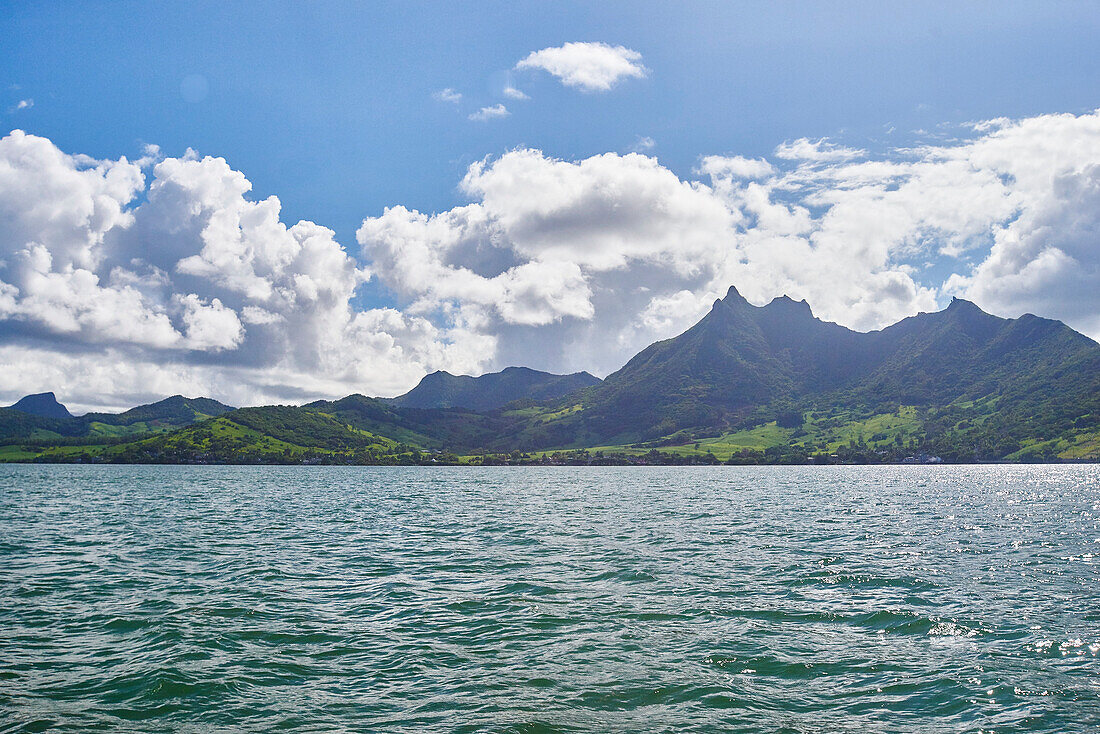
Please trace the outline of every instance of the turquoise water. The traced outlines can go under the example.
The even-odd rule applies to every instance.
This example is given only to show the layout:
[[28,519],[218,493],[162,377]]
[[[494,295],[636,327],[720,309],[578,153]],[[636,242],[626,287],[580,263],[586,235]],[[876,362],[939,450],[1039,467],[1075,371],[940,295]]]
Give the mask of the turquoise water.
[[1100,467],[327,468],[0,466],[0,732],[15,731],[469,731],[1092,732],[1100,723]]

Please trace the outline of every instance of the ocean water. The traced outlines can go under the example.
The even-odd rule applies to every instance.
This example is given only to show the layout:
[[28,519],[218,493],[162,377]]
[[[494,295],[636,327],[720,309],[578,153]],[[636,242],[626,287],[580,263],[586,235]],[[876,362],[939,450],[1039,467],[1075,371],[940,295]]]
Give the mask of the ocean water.
[[267,732],[573,732],[1096,732],[1100,722],[1100,466],[957,467],[439,468],[0,466],[0,731]]

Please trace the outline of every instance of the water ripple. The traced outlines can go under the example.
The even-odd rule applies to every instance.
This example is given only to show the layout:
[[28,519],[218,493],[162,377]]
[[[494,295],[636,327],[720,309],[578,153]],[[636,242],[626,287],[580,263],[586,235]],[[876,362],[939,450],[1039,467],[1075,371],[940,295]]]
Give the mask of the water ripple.
[[173,731],[716,732],[1092,732],[1100,722],[1100,467],[337,468],[0,466],[0,731]]

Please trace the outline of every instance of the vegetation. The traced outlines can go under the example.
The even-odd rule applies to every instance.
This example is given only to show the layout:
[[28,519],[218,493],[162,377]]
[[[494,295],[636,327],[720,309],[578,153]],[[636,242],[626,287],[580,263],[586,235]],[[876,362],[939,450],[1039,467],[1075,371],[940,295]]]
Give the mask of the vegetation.
[[[149,434],[174,430],[207,418],[223,414],[234,409],[217,401],[206,398],[187,398],[177,395],[152,404],[140,406],[118,414],[102,413],[90,413],[77,417],[70,416],[64,406],[55,403],[57,410],[47,405],[44,416],[14,408],[0,408],[0,442],[6,443],[29,440],[36,443],[78,444],[83,443],[95,444],[109,442],[113,438],[131,439]],[[42,410],[41,402],[33,409]],[[47,393],[49,399],[53,401],[53,393]],[[50,417],[59,415],[67,417]]]

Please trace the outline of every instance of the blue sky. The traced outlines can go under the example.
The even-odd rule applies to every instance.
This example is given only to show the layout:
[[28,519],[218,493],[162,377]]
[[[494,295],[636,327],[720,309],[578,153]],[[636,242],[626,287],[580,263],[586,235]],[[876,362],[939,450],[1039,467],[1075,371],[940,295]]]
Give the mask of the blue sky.
[[[33,223],[16,221],[8,261],[38,242],[54,253],[50,273],[87,267],[102,287],[137,260],[127,283],[173,280],[163,293],[138,285],[149,324],[169,323],[179,336],[120,342],[79,315],[64,329],[24,304],[0,315],[0,346],[88,360],[109,350],[176,349],[140,355],[152,365],[176,364],[144,392],[151,394],[175,380],[236,400],[319,398],[344,388],[393,393],[431,368],[475,372],[521,361],[545,369],[609,371],[648,341],[686,327],[726,279],[760,302],[782,291],[809,298],[825,317],[866,329],[962,294],[991,309],[1040,308],[1095,336],[1100,330],[1097,304],[1053,297],[1077,291],[1049,273],[1093,268],[1089,244],[1029,242],[1030,251],[994,257],[997,237],[1020,240],[1021,212],[1050,217],[1049,181],[1070,171],[1089,176],[1093,110],[1100,104],[1100,10],[1091,2],[843,3],[236,3],[11,3],[0,12],[0,111],[6,126],[63,153],[108,161],[141,159],[146,143],[160,147],[141,167],[142,182],[121,198],[124,215],[113,230],[87,234],[95,253],[67,265]],[[202,207],[248,207],[271,195],[279,197],[278,223],[308,220],[332,229],[347,281],[359,342],[369,333],[390,345],[383,379],[333,374],[319,362],[273,374],[275,335],[252,336],[286,315],[216,269],[165,259],[172,221],[148,222],[159,207],[147,206],[157,161],[182,157],[188,148],[223,159],[251,184],[251,193]],[[843,212],[857,164],[913,162],[912,146],[940,147],[917,162],[964,158],[989,176],[959,180],[957,195],[987,202],[978,220],[929,206],[953,197],[929,192],[949,169],[893,171],[872,184],[878,194],[914,183],[905,202],[883,202],[877,221],[885,226],[903,212],[914,220],[906,232],[828,230]],[[546,70],[515,68],[528,54],[574,42],[601,43],[635,52],[646,72],[594,92],[567,86]],[[646,224],[645,232],[715,217],[712,228],[683,237],[708,243],[681,256],[664,240],[636,253],[625,245],[600,261],[575,254],[610,241],[629,244],[632,222],[608,235],[605,222],[632,208],[675,212],[671,220]],[[829,283],[793,274],[800,242],[816,255],[865,253],[867,292],[846,291],[830,301]],[[1086,160],[1042,159],[1046,178],[1006,169],[1014,155],[981,158],[994,143],[1037,155],[1051,134]],[[552,161],[567,162],[562,185],[586,192],[582,206],[550,213],[525,210],[529,200],[554,197],[537,183],[556,176]],[[442,289],[419,283],[414,260],[428,251],[441,260],[418,275],[442,283],[464,267],[494,282],[501,295],[485,296],[486,283]],[[197,314],[238,318],[239,336],[223,344],[197,334]],[[733,173],[705,157],[769,160],[774,169],[761,180]],[[249,365],[264,365],[262,385],[238,395],[220,386]],[[8,361],[26,367],[0,393],[28,393],[34,360],[25,350]],[[800,140],[853,155],[780,155],[777,147]],[[749,199],[759,194],[793,220],[778,226]],[[383,211],[392,205],[440,218],[422,226]],[[677,205],[700,186],[724,202],[716,214],[708,200]],[[178,170],[170,184],[195,192],[201,172]],[[721,258],[712,254],[725,228],[742,243]],[[28,284],[0,271],[0,296],[5,282],[30,304]],[[477,235],[462,206],[470,203],[489,221]],[[74,381],[78,401],[92,405],[97,387]],[[469,115],[500,103],[508,115],[479,121]],[[1029,183],[996,191],[980,187],[1004,177]],[[286,386],[305,373],[317,382],[297,392]],[[651,168],[623,158],[633,150],[654,160]],[[444,88],[462,95],[456,103],[438,98]],[[600,230],[577,233],[587,215]],[[545,245],[572,241],[573,255]],[[573,224],[544,231],[548,217]],[[896,243],[873,253],[876,236]],[[506,86],[519,88],[529,99],[509,98]],[[263,359],[247,345],[267,343]],[[434,330],[425,343],[403,341]],[[773,263],[763,252],[789,253]]]
[[[653,138],[658,159],[687,176],[703,154],[732,152],[757,158],[789,138],[830,136],[871,148],[905,144],[913,130],[1002,116],[1021,117],[1052,111],[1082,112],[1096,108],[1100,89],[1100,10],[1091,2],[805,3],[475,3],[192,2],[180,3],[9,3],[1,21],[0,76],[10,104],[31,97],[35,107],[8,117],[8,125],[49,137],[63,149],[101,157],[137,156],[143,143],[154,142],[172,156],[190,148],[223,157],[248,175],[259,195],[278,194],[289,219],[311,219],[335,228],[341,241],[349,241],[362,218],[396,202],[433,212],[463,200],[454,188],[469,162],[519,146],[534,146],[557,158],[580,158],[606,151],[629,151],[639,136]],[[652,73],[643,81],[625,83],[608,94],[577,94],[546,75],[512,73],[512,80],[534,99],[510,105],[512,116],[487,124],[468,121],[462,111],[507,100],[499,95],[511,67],[530,51],[571,41],[600,41],[637,50]],[[180,85],[192,74],[207,79],[208,95],[199,103],[185,102]],[[461,110],[435,101],[431,92],[449,87],[465,95]]]

